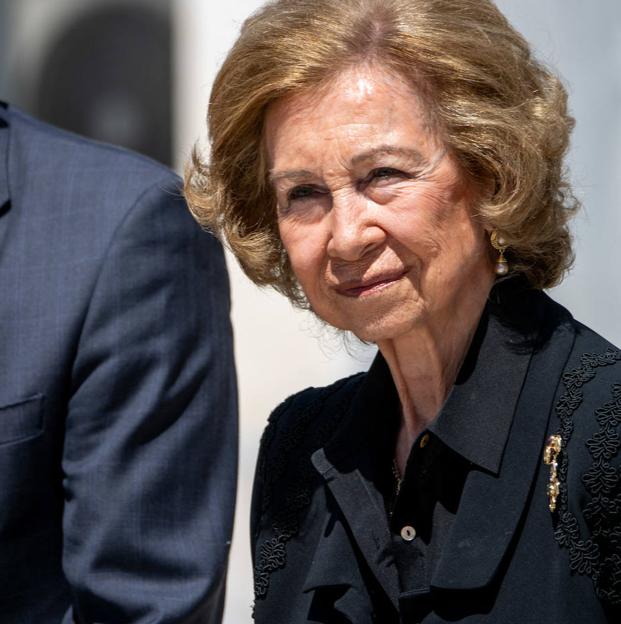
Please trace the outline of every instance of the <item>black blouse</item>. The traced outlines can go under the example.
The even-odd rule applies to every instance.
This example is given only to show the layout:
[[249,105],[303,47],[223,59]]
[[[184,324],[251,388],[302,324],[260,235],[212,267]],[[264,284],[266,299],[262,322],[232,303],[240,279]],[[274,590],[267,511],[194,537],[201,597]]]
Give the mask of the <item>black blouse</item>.
[[390,372],[382,356],[378,355],[365,381],[373,385],[372,393],[384,397],[386,403],[379,414],[364,406],[356,418],[367,421],[368,439],[378,441],[366,451],[376,458],[372,464],[378,471],[377,477],[371,476],[371,482],[377,483],[384,498],[396,567],[398,571],[402,602],[420,618],[430,607],[423,598],[429,591],[433,569],[451,530],[469,472],[477,469],[497,476],[532,350],[532,341],[521,349],[515,348],[518,343],[524,345],[523,335],[510,326],[501,324],[493,306],[488,306],[484,313],[466,359],[448,399],[429,429],[421,433],[411,449],[405,472],[397,486],[393,466],[394,449],[400,418],[399,401]]
[[[368,372],[322,389],[310,389],[292,397],[274,412],[262,442],[253,498],[252,535],[255,566],[256,620],[272,624],[304,622],[403,622],[550,623],[618,621],[621,598],[621,475],[617,424],[621,419],[621,385],[615,413],[615,383],[621,383],[621,354],[541,293],[511,281],[494,290],[456,383],[436,420],[414,443],[398,495],[393,501],[394,481],[391,468],[399,419],[399,401],[386,362],[379,354]],[[550,467],[542,459],[551,435],[561,435],[563,449],[558,462],[560,492],[555,512],[550,511]],[[602,427],[600,413],[613,413]],[[598,435],[606,440],[596,449]],[[601,489],[599,474],[607,485]]]

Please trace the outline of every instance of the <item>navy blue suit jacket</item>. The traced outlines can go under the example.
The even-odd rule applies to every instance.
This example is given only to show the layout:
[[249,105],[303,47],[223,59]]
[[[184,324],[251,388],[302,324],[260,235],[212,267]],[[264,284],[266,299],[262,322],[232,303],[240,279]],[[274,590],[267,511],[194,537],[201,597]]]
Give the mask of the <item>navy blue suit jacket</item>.
[[236,396],[226,270],[220,244],[194,224],[181,196],[178,179],[169,170],[145,158],[53,129],[3,105],[0,109],[0,621],[4,624],[79,622],[124,623],[220,622],[235,493],[237,441]]

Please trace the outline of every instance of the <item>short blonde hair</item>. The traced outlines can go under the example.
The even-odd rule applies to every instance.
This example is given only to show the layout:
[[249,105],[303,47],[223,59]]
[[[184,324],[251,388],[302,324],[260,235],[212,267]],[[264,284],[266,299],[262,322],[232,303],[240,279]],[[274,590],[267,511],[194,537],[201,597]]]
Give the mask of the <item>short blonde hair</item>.
[[507,255],[514,273],[522,273],[533,287],[544,288],[558,283],[573,261],[568,221],[578,207],[562,167],[574,121],[567,113],[567,94],[559,79],[533,58],[529,46],[490,0],[274,0],[249,18],[216,77],[207,116],[211,151],[209,163],[196,148],[186,171],[185,193],[197,221],[227,242],[248,276],[258,285],[271,285],[300,305],[305,303],[278,235],[274,194],[268,182],[268,171],[262,140],[266,108],[276,100],[323,84],[347,67],[370,60],[399,74],[422,92],[447,144],[473,179],[491,181],[495,193],[478,209],[485,224],[501,231],[511,247]]

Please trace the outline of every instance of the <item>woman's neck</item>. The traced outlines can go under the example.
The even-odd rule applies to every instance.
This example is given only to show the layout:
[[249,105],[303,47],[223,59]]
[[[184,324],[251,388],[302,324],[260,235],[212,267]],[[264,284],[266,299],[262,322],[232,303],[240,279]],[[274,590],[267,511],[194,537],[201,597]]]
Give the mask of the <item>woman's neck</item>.
[[402,475],[413,443],[421,432],[435,420],[453,385],[475,334],[488,294],[487,289],[475,298],[470,298],[468,304],[459,306],[459,313],[448,314],[442,319],[435,315],[432,322],[422,323],[406,335],[394,339],[378,342],[378,346],[390,369],[401,403],[401,423],[396,445],[395,456]]

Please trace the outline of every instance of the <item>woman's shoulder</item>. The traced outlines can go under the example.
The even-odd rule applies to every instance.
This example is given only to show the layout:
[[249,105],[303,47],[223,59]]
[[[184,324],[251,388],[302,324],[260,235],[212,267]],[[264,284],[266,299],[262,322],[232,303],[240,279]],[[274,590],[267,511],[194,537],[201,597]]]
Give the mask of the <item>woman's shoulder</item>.
[[[266,596],[271,572],[283,566],[286,558],[286,544],[297,533],[300,516],[309,504],[318,474],[313,469],[311,458],[313,452],[323,446],[340,425],[354,396],[358,391],[364,377],[362,373],[340,380],[324,388],[308,388],[289,397],[274,410],[270,416],[261,441],[254,482],[251,510],[251,533],[255,570],[255,594],[258,599]],[[262,529],[266,533],[259,544],[259,537]]]
[[[575,340],[562,377],[562,387],[567,398],[573,397],[574,401],[572,406],[579,410],[581,418],[587,419],[590,414],[592,424],[598,423],[597,409],[602,401],[608,399],[615,393],[615,389],[621,382],[621,350],[596,332],[579,322],[572,319]],[[575,404],[575,399],[579,399],[579,405]]]
[[261,440],[260,461],[273,452],[281,456],[301,451],[301,444],[309,453],[322,446],[343,420],[347,409],[364,379],[365,373],[359,373],[349,377],[341,379],[328,386],[318,388],[310,387],[290,396],[274,409],[269,417],[267,425]]
[[[594,331],[574,320],[575,339],[572,351],[565,366],[557,396],[555,410],[559,425],[559,432],[567,450],[572,456],[572,470],[577,473],[588,473],[613,467],[617,470],[616,480],[621,491],[621,350]],[[586,484],[590,478],[586,476],[579,481]]]

